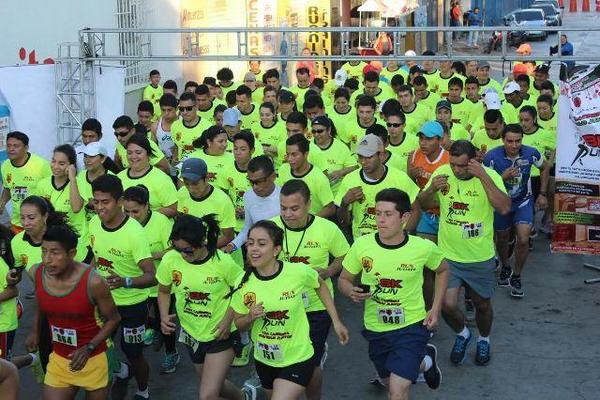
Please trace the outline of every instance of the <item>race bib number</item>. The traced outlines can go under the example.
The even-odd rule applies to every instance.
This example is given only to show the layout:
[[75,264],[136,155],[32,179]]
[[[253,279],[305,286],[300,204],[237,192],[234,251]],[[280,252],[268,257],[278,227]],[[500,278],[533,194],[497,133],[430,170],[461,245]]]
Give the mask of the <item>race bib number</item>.
[[123,334],[124,342],[130,344],[136,344],[143,343],[144,339],[145,330],[145,326],[143,325],[136,328],[132,328],[124,327],[123,330]]
[[13,200],[18,202],[23,200],[27,197],[28,193],[28,191],[27,187],[14,187],[12,190],[12,196]]
[[310,304],[309,296],[307,292],[303,292],[302,294],[302,298],[303,302],[305,308],[308,308]]
[[377,308],[378,320],[379,322],[385,324],[393,324],[391,325],[403,324],[405,319],[404,314],[403,308],[399,307],[392,308]]
[[55,326],[51,326],[51,330],[52,338],[53,342],[54,342],[70,346],[77,347],[77,333],[75,329],[69,329],[57,327]]
[[483,224],[481,223],[475,223],[471,224],[463,224],[462,227],[462,235],[463,239],[468,239],[477,238],[483,236]]
[[266,360],[279,361],[283,360],[283,354],[281,348],[279,344],[269,344],[258,342],[256,347],[258,354],[259,358],[262,358]]
[[183,343],[188,346],[192,349],[194,353],[198,350],[199,346],[199,342],[191,336],[189,335],[185,329],[181,328],[179,338],[179,342]]

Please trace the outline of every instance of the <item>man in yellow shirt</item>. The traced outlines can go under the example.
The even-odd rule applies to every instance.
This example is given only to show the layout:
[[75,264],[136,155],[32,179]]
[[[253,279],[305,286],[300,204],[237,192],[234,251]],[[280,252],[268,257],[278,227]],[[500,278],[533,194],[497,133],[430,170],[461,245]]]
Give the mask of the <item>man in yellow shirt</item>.
[[296,71],[297,84],[290,87],[290,91],[295,94],[296,102],[297,106],[299,110],[303,110],[304,99],[306,92],[309,90],[311,82],[310,81],[310,70],[305,67],[300,67]]
[[404,130],[409,134],[416,135],[421,126],[426,122],[433,119],[434,115],[433,111],[423,103],[415,103],[412,87],[409,85],[402,85],[398,92],[398,100],[401,106],[401,111],[405,114],[406,120],[406,126]]
[[163,94],[164,94],[162,85],[160,87],[160,81],[161,77],[159,71],[155,69],[152,69],[149,74],[150,83],[146,87],[143,92],[143,99],[151,102],[154,110],[152,122],[155,122],[160,116],[160,110],[159,101]]
[[431,86],[429,86],[427,78],[424,76],[416,76],[413,82],[413,86],[415,99],[417,103],[422,103],[431,109],[435,109],[436,104],[442,99],[436,92],[431,91]]
[[[352,78],[356,79],[360,81],[363,75],[363,69],[367,64],[363,61],[349,61],[343,64],[341,68],[347,72],[348,78]],[[358,49],[354,48],[350,50],[350,56],[356,56],[360,55]]]

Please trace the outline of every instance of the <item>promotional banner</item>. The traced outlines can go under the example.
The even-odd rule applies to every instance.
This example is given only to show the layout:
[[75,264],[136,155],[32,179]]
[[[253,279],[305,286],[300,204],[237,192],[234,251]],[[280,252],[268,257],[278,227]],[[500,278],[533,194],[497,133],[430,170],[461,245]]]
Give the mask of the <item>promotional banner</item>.
[[561,94],[559,98],[558,130],[556,164],[556,189],[554,209],[554,226],[551,250],[570,253],[600,254],[600,65],[593,65],[575,73],[567,82],[561,82]]

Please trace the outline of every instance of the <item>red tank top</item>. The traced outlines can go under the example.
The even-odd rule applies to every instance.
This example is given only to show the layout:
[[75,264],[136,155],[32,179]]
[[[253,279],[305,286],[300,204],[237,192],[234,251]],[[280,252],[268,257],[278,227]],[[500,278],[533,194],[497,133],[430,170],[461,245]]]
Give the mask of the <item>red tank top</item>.
[[[76,285],[67,294],[56,295],[48,292],[44,284],[44,265],[40,264],[35,273],[36,296],[38,301],[40,311],[46,315],[53,341],[53,352],[67,359],[71,353],[77,349],[88,344],[97,334],[101,328],[101,324],[96,315],[96,307],[92,302],[88,293],[89,279],[93,270],[90,266],[84,269]],[[91,355],[96,355],[106,350],[106,344],[104,340]]]

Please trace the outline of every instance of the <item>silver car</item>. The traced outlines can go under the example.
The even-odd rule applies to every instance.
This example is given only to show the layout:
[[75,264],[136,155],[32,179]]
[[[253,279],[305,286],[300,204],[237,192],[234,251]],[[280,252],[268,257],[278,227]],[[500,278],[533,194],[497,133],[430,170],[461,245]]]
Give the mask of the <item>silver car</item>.
[[507,14],[503,19],[505,25],[519,28],[519,30],[525,31],[528,39],[535,37],[545,40],[548,35],[547,31],[536,30],[535,28],[547,26],[545,15],[543,10],[530,8],[531,9],[520,9]]

